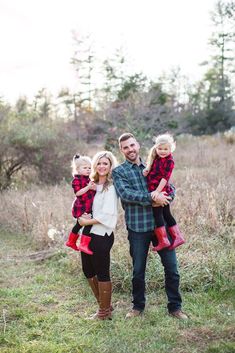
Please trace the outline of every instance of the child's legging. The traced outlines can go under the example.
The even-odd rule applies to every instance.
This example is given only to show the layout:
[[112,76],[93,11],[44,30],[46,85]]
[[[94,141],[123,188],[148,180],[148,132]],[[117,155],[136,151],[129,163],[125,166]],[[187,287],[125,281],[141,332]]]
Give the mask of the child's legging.
[[[83,226],[80,225],[78,221],[77,221],[75,225],[72,229],[72,233],[77,234],[78,234],[79,231]],[[84,228],[84,232],[83,233],[87,235],[89,235],[90,231],[92,226],[90,224],[89,226],[85,226]]]
[[155,222],[155,224],[157,228],[166,225],[169,227],[176,225],[176,221],[172,215],[170,209],[170,205],[167,205],[163,207],[153,207],[153,211]]
[[114,234],[109,235],[105,234],[105,236],[97,235],[92,233],[91,241],[89,245],[89,249],[93,251],[93,255],[89,255],[85,253],[81,252],[82,267],[84,274],[87,278],[91,278],[97,276],[98,281],[105,282],[110,280],[110,251],[112,247],[114,240]]

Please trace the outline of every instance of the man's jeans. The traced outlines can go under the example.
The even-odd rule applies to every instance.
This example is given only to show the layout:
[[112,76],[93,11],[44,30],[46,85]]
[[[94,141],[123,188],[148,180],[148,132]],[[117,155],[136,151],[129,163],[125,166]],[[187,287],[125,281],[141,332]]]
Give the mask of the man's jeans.
[[[153,238],[153,232],[138,233],[128,229],[128,238],[130,246],[130,254],[132,258],[133,266],[132,291],[133,299],[133,309],[143,311],[145,307],[145,275],[146,265],[149,247],[151,242]],[[169,312],[173,312],[181,308],[182,299],[179,290],[179,279],[180,279],[177,267],[177,260],[175,250],[170,250],[164,249],[158,252],[161,259],[162,265],[164,266],[165,280],[165,290],[167,295],[168,301],[167,307]]]

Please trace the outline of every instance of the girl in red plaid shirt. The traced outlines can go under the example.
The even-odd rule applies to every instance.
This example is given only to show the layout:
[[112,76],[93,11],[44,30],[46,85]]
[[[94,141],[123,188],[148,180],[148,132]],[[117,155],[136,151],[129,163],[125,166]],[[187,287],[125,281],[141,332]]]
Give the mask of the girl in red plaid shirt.
[[[73,202],[72,209],[72,214],[74,218],[78,219],[82,214],[86,213],[90,214],[92,209],[92,205],[95,193],[96,188],[96,184],[88,178],[91,172],[91,160],[89,157],[76,154],[73,158],[72,163],[72,172],[73,176],[72,185],[76,198]],[[91,238],[89,235],[91,226],[84,227],[84,234],[82,234],[80,243],[79,248],[76,243],[79,236],[79,231],[82,227],[77,220],[75,225],[69,235],[66,245],[77,251],[82,251],[92,256],[93,252],[89,249],[89,245]]]
[[[148,190],[153,193],[152,197],[154,201],[160,192],[164,192],[169,195],[173,192],[172,188],[169,182],[174,166],[174,162],[172,154],[176,146],[174,139],[169,133],[165,133],[156,137],[155,143],[148,154],[147,165],[143,173],[147,178]],[[173,249],[184,243],[185,241],[174,218],[171,213],[169,203],[167,206],[161,207],[153,207],[153,211],[156,227],[154,232],[158,242],[157,246],[153,248],[153,251],[158,251],[164,248]],[[170,243],[165,226],[166,223],[169,233],[173,242]]]

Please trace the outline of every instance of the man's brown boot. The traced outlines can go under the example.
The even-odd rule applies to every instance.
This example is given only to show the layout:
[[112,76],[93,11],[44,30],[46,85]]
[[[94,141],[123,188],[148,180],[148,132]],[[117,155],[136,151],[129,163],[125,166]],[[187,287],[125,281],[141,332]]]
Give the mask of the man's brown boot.
[[173,312],[170,312],[169,315],[175,318],[182,320],[188,320],[188,316],[180,309],[177,310]]
[[132,309],[131,311],[127,313],[125,318],[128,319],[129,319],[140,316],[142,315],[142,311],[140,311],[136,309]]

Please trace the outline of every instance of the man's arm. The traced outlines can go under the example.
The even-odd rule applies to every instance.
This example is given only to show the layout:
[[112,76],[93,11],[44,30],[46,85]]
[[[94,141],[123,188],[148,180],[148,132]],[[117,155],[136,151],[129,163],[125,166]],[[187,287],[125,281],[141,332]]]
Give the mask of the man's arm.
[[154,207],[164,206],[164,205],[168,204],[171,199],[171,197],[166,195],[165,191],[160,193],[159,194],[155,200],[153,200],[152,195],[153,191],[152,193],[144,192],[131,188],[131,185],[129,181],[123,173],[121,173],[121,170],[117,171],[118,170],[113,170],[112,174],[114,185],[118,195],[121,199],[122,201],[134,204],[138,204],[143,206],[147,206],[151,205]]
[[121,174],[121,170],[113,170],[112,174],[114,185],[118,195],[121,199],[122,201],[130,203],[137,204],[144,206],[148,206],[152,204],[152,200],[151,193],[146,192],[142,192],[138,190],[131,188],[131,184],[130,182],[122,172]]

